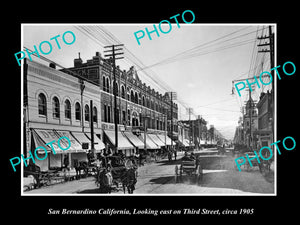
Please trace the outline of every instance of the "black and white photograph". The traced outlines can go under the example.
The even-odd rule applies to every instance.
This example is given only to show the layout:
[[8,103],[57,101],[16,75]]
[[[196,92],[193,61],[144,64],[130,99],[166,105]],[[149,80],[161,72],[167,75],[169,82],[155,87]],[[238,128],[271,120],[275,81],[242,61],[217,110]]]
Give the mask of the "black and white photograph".
[[4,41],[2,85],[3,141],[2,176],[4,216],[12,222],[18,218],[39,223],[83,223],[153,223],[172,222],[185,223],[214,223],[218,219],[223,223],[264,223],[283,218],[294,220],[298,212],[297,200],[298,154],[296,142],[298,130],[297,57],[298,52],[297,31],[297,6],[288,1],[279,3],[257,2],[196,2],[193,6],[148,2],[65,2],[36,4],[32,1],[9,7],[11,12],[2,15]]
[[[276,195],[276,148],[272,143],[276,141],[275,136],[276,99],[274,99],[274,83],[277,78],[271,70],[275,66],[276,24],[190,24],[192,16],[187,23],[173,24],[166,20],[158,25],[148,24],[22,24],[23,50],[16,57],[18,63],[22,63],[23,73],[23,119],[24,140],[23,153],[24,157],[22,195],[119,195],[123,194],[150,195]],[[13,168],[20,166],[17,158],[11,161]],[[289,74],[293,69],[292,64],[285,67]]]

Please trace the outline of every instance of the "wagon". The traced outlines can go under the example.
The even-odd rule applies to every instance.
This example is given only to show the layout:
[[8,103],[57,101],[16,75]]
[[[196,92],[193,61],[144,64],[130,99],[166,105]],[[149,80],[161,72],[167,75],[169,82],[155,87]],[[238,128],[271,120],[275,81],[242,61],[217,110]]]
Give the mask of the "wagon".
[[184,175],[188,177],[190,180],[190,178],[194,178],[194,181],[199,184],[201,180],[203,175],[203,171],[200,164],[198,159],[194,159],[190,158],[192,159],[186,159],[182,160],[180,165],[176,165],[175,168],[175,183],[182,181],[182,179]]
[[[270,170],[270,162],[268,161],[263,160],[259,155],[258,157],[260,162],[259,163],[257,159],[254,159],[256,156],[254,152],[245,152],[243,155],[244,159],[245,158],[245,163],[239,168],[246,170],[247,172],[252,171],[251,167],[258,167],[260,172],[263,174],[268,173]],[[242,164],[243,160],[243,159],[239,159],[238,162],[240,164]],[[238,169],[235,163],[234,166],[237,171]],[[248,155],[249,161],[247,158],[246,153]],[[251,161],[251,165],[250,166],[249,160]]]
[[134,159],[126,159],[122,157],[118,156],[109,156],[105,158],[105,159],[107,163],[107,166],[102,167],[98,168],[98,172],[96,176],[96,182],[99,186],[100,190],[102,190],[103,188],[103,184],[105,185],[104,190],[108,188],[107,187],[104,177],[101,175],[103,171],[105,174],[108,168],[112,178],[111,182],[109,189],[114,189],[118,191],[119,190],[123,188],[124,194],[125,192],[125,187],[127,187],[128,193],[133,193],[134,187],[137,181],[137,164]]

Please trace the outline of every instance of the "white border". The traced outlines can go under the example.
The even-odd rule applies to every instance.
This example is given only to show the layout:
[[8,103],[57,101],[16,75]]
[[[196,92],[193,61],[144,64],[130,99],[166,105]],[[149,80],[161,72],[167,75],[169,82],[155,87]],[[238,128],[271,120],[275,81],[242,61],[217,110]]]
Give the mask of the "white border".
[[[277,151],[273,151],[275,152],[274,163],[274,193],[268,193],[238,194],[225,194],[227,193],[219,194],[162,194],[122,194],[71,194],[61,194],[57,193],[49,194],[24,194],[23,185],[23,162],[20,163],[21,167],[21,196],[87,196],[85,197],[94,196],[156,196],[232,196],[236,197],[241,196],[277,196]],[[179,24],[182,26],[193,26],[197,25],[204,26],[263,26],[274,26],[274,66],[277,67],[277,23],[205,23],[201,24],[197,23],[193,23],[189,24]],[[128,24],[110,23],[101,24],[87,23],[41,23],[43,24],[35,23],[21,23],[21,52],[23,47],[23,43],[24,31],[23,26],[27,25],[34,26],[39,26],[43,25],[52,26],[75,26],[82,25],[107,26],[105,25],[114,26],[125,26],[148,25],[154,25],[150,23],[132,23]],[[23,142],[23,110],[23,81],[23,59],[21,65],[21,155],[24,151]],[[275,77],[275,84],[274,111],[275,109],[274,118],[274,141],[277,142],[277,76],[273,76]],[[175,22],[171,24],[176,24]]]

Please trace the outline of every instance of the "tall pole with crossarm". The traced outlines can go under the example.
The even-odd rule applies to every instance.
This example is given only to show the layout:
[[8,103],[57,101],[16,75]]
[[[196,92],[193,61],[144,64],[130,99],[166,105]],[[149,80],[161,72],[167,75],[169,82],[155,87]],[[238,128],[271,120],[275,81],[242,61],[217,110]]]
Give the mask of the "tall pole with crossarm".
[[108,57],[112,57],[113,67],[113,86],[114,104],[114,116],[115,134],[115,150],[117,153],[118,149],[118,119],[117,102],[117,88],[116,77],[116,73],[115,69],[116,67],[115,60],[125,58],[123,57],[116,57],[116,55],[120,55],[125,53],[121,52],[116,52],[124,49],[120,48],[115,48],[117,47],[124,46],[123,44],[119,44],[117,45],[106,46],[103,48],[111,48],[110,50],[106,50],[103,52],[108,52],[112,54],[107,54],[103,56]]

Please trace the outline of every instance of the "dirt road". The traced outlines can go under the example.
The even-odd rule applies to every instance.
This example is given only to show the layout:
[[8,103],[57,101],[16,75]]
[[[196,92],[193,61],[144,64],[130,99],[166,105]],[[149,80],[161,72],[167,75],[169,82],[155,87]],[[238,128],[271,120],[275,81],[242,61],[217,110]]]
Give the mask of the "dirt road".
[[274,193],[274,182],[267,181],[261,174],[257,168],[252,168],[251,172],[239,172],[234,167],[234,158],[229,154],[222,156],[215,154],[203,154],[203,151],[200,155],[200,162],[203,168],[203,179],[199,185],[187,178],[183,178],[183,182],[175,183],[175,165],[181,162],[180,161],[174,162],[163,161],[143,167],[139,168],[139,176],[135,193],[140,194],[218,194],[222,195],[223,194],[270,194]]

